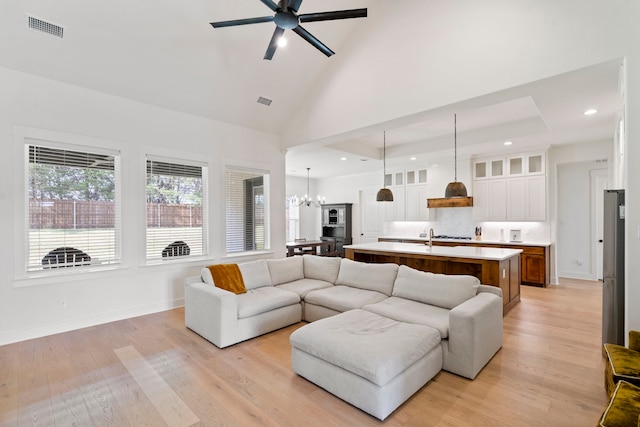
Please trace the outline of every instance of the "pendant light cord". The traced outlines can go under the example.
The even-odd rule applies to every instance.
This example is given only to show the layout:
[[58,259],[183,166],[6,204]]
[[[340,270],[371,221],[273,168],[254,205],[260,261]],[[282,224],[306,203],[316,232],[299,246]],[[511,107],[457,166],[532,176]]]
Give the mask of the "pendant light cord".
[[386,188],[386,131],[383,131],[383,188]]
[[456,114],[454,114],[454,181],[457,182],[457,123]]

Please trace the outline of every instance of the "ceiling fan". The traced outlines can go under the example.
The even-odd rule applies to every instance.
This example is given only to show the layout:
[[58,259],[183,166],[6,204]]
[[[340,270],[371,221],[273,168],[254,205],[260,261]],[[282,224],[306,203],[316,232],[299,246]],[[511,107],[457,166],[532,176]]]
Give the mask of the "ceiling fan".
[[263,59],[271,60],[278,46],[278,42],[285,30],[290,29],[318,49],[328,57],[335,53],[302,27],[299,23],[367,17],[367,8],[358,9],[302,14],[297,14],[299,8],[303,0],[280,0],[277,4],[272,0],[259,0],[276,13],[274,16],[269,16],[217,22],[212,22],[211,25],[215,28],[243,25],[267,22],[274,22],[276,27]]

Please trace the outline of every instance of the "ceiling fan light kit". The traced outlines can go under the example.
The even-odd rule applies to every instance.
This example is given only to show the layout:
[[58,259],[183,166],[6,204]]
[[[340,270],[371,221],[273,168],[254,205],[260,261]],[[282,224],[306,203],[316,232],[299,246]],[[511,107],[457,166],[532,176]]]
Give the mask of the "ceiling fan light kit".
[[259,0],[272,10],[276,14],[273,16],[269,16],[226,21],[212,22],[209,24],[214,28],[219,28],[242,25],[270,22],[275,23],[276,27],[266,51],[263,59],[268,60],[272,59],[285,30],[291,30],[323,53],[328,57],[335,53],[328,47],[302,27],[301,28],[300,23],[342,19],[360,18],[368,16],[366,8],[348,10],[301,14],[296,14],[303,0],[281,0],[277,4],[271,0]]

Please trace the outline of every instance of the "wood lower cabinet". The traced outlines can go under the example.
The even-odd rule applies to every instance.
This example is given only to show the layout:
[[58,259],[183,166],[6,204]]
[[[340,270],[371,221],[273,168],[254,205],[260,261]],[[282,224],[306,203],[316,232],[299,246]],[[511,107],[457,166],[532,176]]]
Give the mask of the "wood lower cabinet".
[[[550,278],[550,248],[547,246],[538,246],[511,244],[489,243],[474,241],[466,241],[462,240],[453,242],[449,241],[445,242],[439,241],[433,241],[432,245],[441,246],[474,246],[497,247],[513,249],[521,249],[520,264],[519,273],[521,277],[521,284],[541,287],[545,287],[549,284]],[[392,241],[408,243],[419,243],[424,244],[425,240],[420,240],[408,238],[396,239],[380,238],[379,241]]]
[[547,279],[549,275],[549,259],[548,249],[544,247],[522,247],[523,251],[521,255],[522,283],[537,286],[545,287],[547,284]]

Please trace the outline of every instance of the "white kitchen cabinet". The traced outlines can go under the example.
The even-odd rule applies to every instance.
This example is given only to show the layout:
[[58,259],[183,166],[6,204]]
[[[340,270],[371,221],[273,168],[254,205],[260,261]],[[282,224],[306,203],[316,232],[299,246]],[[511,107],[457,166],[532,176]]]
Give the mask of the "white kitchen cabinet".
[[417,185],[415,186],[407,186],[405,190],[406,205],[405,219],[408,221],[429,221],[429,210],[427,207],[427,185]]
[[405,173],[405,182],[407,186],[414,185],[427,184],[427,169],[419,169],[417,170],[407,170]]
[[489,189],[487,180],[474,180],[472,191],[473,201],[472,216],[475,221],[486,221],[489,217]]
[[489,177],[488,165],[488,161],[476,161],[473,166],[474,180],[485,179]]
[[544,154],[537,153],[535,154],[526,154],[526,175],[545,175],[545,158]]
[[489,161],[490,168],[489,173],[490,171],[490,176],[491,178],[495,178],[504,177],[505,175],[505,163],[504,159],[500,158],[501,159],[493,159]]
[[523,176],[525,173],[525,157],[521,155],[519,156],[509,157],[507,160],[507,175],[510,177],[519,176]]
[[380,202],[380,204],[384,206],[384,213],[383,217],[385,221],[405,221],[405,187],[391,187],[391,192],[392,190],[394,200],[391,202]]
[[474,198],[473,219],[477,221],[546,221],[546,162],[544,153],[526,153],[505,158],[497,157],[477,160],[474,164],[473,194]]
[[542,175],[537,176],[531,176],[526,178],[526,195],[527,199],[526,210],[526,220],[535,221],[542,221],[546,220],[546,176]]
[[489,185],[489,215],[488,220],[495,221],[502,221],[507,219],[507,202],[506,179],[496,179],[488,181]]
[[512,178],[507,181],[507,219],[515,221],[522,221],[526,220],[526,206],[527,202],[526,189],[526,177],[521,177],[519,178]]

